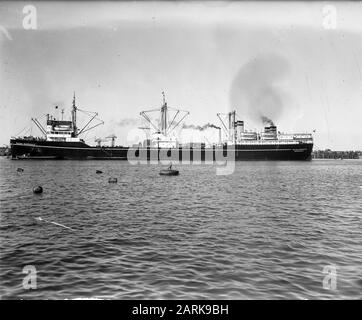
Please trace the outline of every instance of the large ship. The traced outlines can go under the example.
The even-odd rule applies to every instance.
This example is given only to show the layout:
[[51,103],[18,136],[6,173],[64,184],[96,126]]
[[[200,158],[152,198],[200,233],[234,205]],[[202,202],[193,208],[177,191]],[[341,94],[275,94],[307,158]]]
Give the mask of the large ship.
[[[221,157],[235,160],[310,160],[313,147],[313,138],[311,133],[289,134],[278,132],[276,125],[270,125],[264,128],[264,132],[259,133],[245,129],[243,120],[238,120],[235,110],[225,114],[217,114],[222,126],[212,126],[218,133],[218,141],[212,144],[200,143],[179,143],[175,131],[190,112],[169,107],[164,94],[161,108],[141,112],[140,115],[146,120],[147,126],[142,128],[147,132],[147,139],[134,146],[115,146],[116,135],[108,136],[111,140],[111,146],[102,146],[100,138],[96,146],[90,146],[81,138],[84,133],[103,123],[102,121],[91,126],[93,120],[96,119],[97,113],[93,114],[91,118],[81,130],[77,126],[77,111],[82,111],[76,106],[74,94],[70,121],[59,119],[47,114],[45,127],[36,119],[32,119],[42,133],[43,137],[24,136],[20,137],[12,137],[10,141],[11,151],[11,158],[20,160],[43,159],[80,160],[95,159],[104,160],[108,159],[133,161],[137,160],[155,163],[159,161],[185,162],[202,161],[216,161]],[[153,121],[150,115],[153,111],[158,113],[157,121]],[[222,139],[222,130],[225,138]]]

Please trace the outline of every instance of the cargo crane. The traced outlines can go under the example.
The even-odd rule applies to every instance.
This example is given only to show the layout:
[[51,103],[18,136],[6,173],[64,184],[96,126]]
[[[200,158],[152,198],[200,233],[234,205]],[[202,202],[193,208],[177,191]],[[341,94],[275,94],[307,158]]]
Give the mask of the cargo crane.
[[106,139],[111,139],[111,147],[114,147],[115,145],[115,139],[118,137],[114,134],[112,134],[108,136],[107,135]]
[[109,140],[100,138],[95,138],[95,140],[93,140],[97,143],[97,147],[101,147],[101,143],[103,142],[107,142]]

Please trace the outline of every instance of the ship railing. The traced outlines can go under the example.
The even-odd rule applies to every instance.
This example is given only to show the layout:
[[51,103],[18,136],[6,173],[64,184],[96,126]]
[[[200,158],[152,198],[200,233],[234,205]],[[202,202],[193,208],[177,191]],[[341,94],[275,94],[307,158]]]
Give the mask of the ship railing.
[[245,144],[249,145],[253,144],[254,145],[267,145],[288,144],[293,144],[297,145],[301,143],[313,143],[313,140],[309,139],[307,140],[300,139],[296,140],[253,140],[243,140],[237,141],[237,144]]
[[11,139],[18,139],[22,140],[35,141],[33,140],[38,141],[44,141],[47,139],[43,137],[26,136],[12,136]]

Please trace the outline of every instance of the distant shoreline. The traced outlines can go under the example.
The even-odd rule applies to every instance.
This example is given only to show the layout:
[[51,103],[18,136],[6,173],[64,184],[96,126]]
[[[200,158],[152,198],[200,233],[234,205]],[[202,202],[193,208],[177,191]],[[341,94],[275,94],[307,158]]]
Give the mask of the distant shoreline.
[[338,158],[312,158],[313,162],[315,160],[333,160],[337,161],[338,159],[338,161],[343,160],[362,160],[362,158],[342,158],[344,159]]

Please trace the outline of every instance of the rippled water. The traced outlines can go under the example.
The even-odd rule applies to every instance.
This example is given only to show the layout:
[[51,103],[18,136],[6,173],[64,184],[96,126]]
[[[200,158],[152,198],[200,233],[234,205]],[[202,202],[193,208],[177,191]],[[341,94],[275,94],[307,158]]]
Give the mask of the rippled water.
[[[164,298],[175,299],[230,299],[293,298],[302,299],[337,298],[362,298],[362,160],[333,160],[304,162],[237,162],[234,175],[216,176],[214,165],[179,165],[180,177],[163,177],[158,175],[160,166],[133,166],[124,161],[13,161],[1,158],[0,293],[3,299],[105,298],[130,299]],[[37,289],[27,290],[22,287],[23,269],[27,265],[34,265],[37,271]],[[323,288],[324,270],[325,266],[337,266],[336,290]],[[45,192],[41,195],[32,194],[32,187],[42,185]],[[38,217],[67,226],[73,230],[35,219]],[[118,177],[118,184],[108,184],[108,177]],[[25,169],[23,173],[16,173],[17,166]],[[102,170],[104,174],[95,174],[96,169]]]

